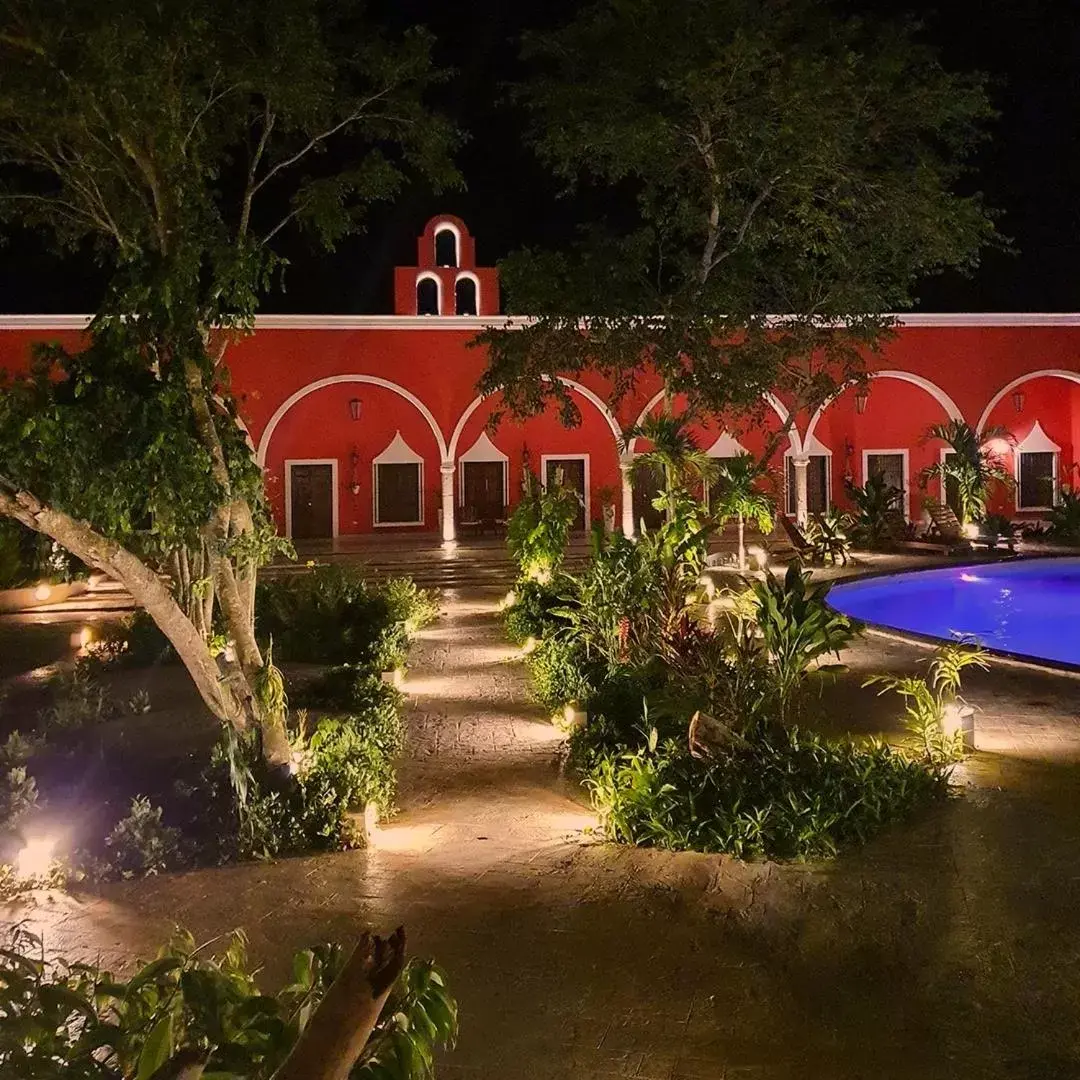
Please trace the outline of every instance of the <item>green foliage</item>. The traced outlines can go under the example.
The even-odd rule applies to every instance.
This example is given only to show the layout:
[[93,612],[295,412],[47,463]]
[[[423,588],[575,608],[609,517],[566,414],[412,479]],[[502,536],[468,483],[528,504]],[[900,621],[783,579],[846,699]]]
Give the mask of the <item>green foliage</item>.
[[1056,538],[1071,541],[1080,541],[1080,493],[1075,486],[1063,484],[1058,491],[1055,504],[1047,513],[1050,535]]
[[50,680],[51,704],[38,712],[38,724],[44,731],[60,731],[76,729],[100,723],[114,716],[118,709],[98,675],[99,668],[90,657],[80,657],[71,669],[63,670]]
[[986,446],[991,440],[1011,438],[1007,429],[999,427],[988,429],[980,434],[963,420],[952,419],[945,423],[932,425],[927,431],[926,439],[943,441],[951,450],[944,460],[931,463],[922,471],[920,482],[924,489],[929,479],[937,479],[956,490],[957,512],[961,525],[982,520],[995,487],[1011,490],[1015,483],[1011,473],[999,456]]
[[[291,981],[274,994],[261,991],[247,962],[245,937],[236,931],[223,955],[213,957],[181,931],[127,981],[93,964],[64,961],[45,963],[42,940],[17,927],[0,955],[0,1062],[6,1075],[30,1078],[63,1077],[73,1080],[140,1080],[177,1074],[184,1060],[204,1064],[203,1076],[234,1080],[268,1080],[286,1057],[344,964],[345,956],[339,945],[325,944],[296,953],[291,966]],[[396,983],[351,1076],[374,1080],[428,1080],[433,1076],[432,1055],[437,1046],[453,1046],[457,1031],[457,1006],[446,987],[445,974],[430,961],[411,960]]]
[[[717,461],[698,446],[689,425],[691,417],[685,413],[678,416],[666,414],[650,414],[639,424],[623,432],[623,453],[632,453],[637,439],[646,439],[651,445],[649,450],[635,453],[632,459],[632,468],[636,475],[658,473],[664,477],[664,488],[668,493],[696,482],[713,483],[717,473]],[[665,499],[663,509],[669,513],[673,510]]]
[[542,584],[534,580],[524,579],[517,582],[514,589],[514,603],[504,610],[503,619],[507,635],[512,643],[519,645],[531,637],[540,641],[550,630],[562,624],[552,613],[560,604],[558,590],[564,585],[561,578],[554,583]]
[[282,659],[291,661],[367,665],[380,670],[391,670],[405,661],[410,633],[434,617],[439,609],[434,592],[417,588],[409,579],[392,579],[372,585],[359,567],[334,564],[316,566],[307,572],[259,581],[256,594],[256,629],[260,637],[274,639]]
[[546,584],[560,568],[573,525],[581,506],[580,496],[572,489],[564,486],[557,472],[554,482],[542,488],[532,479],[509,520],[507,530],[507,542],[511,555],[518,562],[520,578]]
[[994,550],[1002,540],[1011,547],[1017,531],[1017,527],[1010,518],[1002,514],[986,514],[979,524],[979,536],[986,541],[989,549]]
[[[792,562],[782,580],[769,574],[752,583],[756,604],[754,619],[772,663],[781,715],[786,715],[798,705],[798,696],[809,666],[828,653],[837,654],[850,641],[857,631],[851,620],[829,607],[826,600],[829,584],[812,582],[812,575]],[[831,666],[818,666],[818,670],[829,671]]]
[[877,675],[867,679],[863,686],[878,685],[883,693],[893,690],[904,702],[906,726],[912,751],[931,766],[940,767],[958,760],[964,756],[963,734],[959,729],[946,734],[944,722],[948,708],[968,705],[961,696],[962,672],[970,667],[986,670],[989,666],[987,653],[976,644],[961,641],[940,646],[930,661],[926,676]]
[[175,867],[179,846],[180,835],[178,830],[163,824],[161,807],[153,806],[146,796],[133,798],[128,815],[117,823],[105,840],[107,851],[106,874],[125,878],[149,876]]
[[850,558],[851,548],[850,534],[854,523],[850,516],[834,509],[809,519],[803,533],[810,546],[812,560],[815,564],[826,565],[846,565]]
[[139,667],[156,666],[160,664],[178,662],[171,644],[150,616],[144,610],[140,609],[118,621],[103,623],[100,640],[95,644],[95,654],[104,661]]
[[774,522],[774,507],[772,499],[758,488],[759,481],[768,475],[766,466],[747,453],[742,453],[734,457],[723,459],[718,469],[717,488],[711,499],[713,512],[721,523],[734,519],[738,522],[738,562],[740,569],[746,570],[746,556],[744,542],[744,525],[746,521],[754,522],[762,533],[771,533]]
[[565,636],[556,634],[542,639],[528,658],[528,663],[532,693],[539,702],[549,709],[558,709],[570,701],[586,702],[591,691],[585,650],[580,644]]
[[992,112],[981,77],[949,74],[910,23],[845,15],[811,0],[626,0],[586,4],[560,29],[527,37],[524,52],[535,73],[518,91],[529,118],[528,135],[542,161],[571,189],[599,187],[605,214],[584,223],[577,246],[556,252],[523,250],[500,264],[509,308],[536,314],[537,320],[521,330],[490,329],[480,336],[491,350],[482,390],[502,390],[510,411],[529,414],[554,397],[570,417],[577,413],[565,385],[546,376],[595,370],[609,380],[612,405],[632,392],[644,356],[673,395],[684,393],[700,412],[761,411],[763,394],[774,392],[811,411],[865,370],[865,351],[889,333],[890,313],[912,307],[917,280],[951,266],[971,268],[994,229],[978,195],[954,193]]
[[871,474],[862,487],[848,483],[846,490],[855,507],[853,535],[859,544],[869,548],[879,548],[892,538],[893,521],[900,510],[903,493],[878,474]]
[[727,853],[743,859],[785,859],[833,857],[843,848],[863,842],[892,822],[902,818],[944,790],[943,777],[878,742],[862,747],[850,743],[830,742],[797,729],[764,730],[701,761],[690,756],[681,742],[660,743],[654,728],[643,747],[601,756],[585,779],[607,836],[619,842],[670,849]]

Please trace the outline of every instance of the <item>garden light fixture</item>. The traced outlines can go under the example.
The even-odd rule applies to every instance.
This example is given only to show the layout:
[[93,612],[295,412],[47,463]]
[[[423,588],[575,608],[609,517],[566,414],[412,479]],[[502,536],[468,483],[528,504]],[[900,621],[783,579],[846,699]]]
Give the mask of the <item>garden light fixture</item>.
[[41,602],[48,600],[51,594],[51,588],[49,585],[42,583],[35,588],[34,595],[34,600]]
[[354,422],[360,420],[361,410],[361,401],[357,398],[352,398],[349,402],[349,409],[351,418]]
[[26,881],[44,878],[48,873],[53,860],[56,843],[55,839],[44,837],[29,840],[17,855],[15,863],[15,874],[21,880]]
[[520,650],[523,655],[528,655],[534,651],[537,647],[538,643],[535,637],[530,635],[522,645]]

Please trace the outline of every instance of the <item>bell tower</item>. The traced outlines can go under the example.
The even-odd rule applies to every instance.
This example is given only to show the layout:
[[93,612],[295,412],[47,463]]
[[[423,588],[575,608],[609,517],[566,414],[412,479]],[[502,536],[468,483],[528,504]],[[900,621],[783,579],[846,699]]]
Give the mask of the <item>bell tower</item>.
[[417,266],[395,268],[395,315],[444,317],[463,316],[490,316],[499,314],[498,271],[492,267],[476,267],[475,242],[463,221],[458,217],[442,214],[429,220],[417,242]]

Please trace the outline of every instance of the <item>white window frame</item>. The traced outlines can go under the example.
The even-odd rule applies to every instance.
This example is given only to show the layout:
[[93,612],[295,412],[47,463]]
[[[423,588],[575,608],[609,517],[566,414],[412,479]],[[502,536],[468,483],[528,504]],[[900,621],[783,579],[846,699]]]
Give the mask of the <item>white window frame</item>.
[[[1061,447],[1047,436],[1040,422],[1037,418],[1032,428],[1024,439],[1014,447],[1015,508],[1017,512],[1029,513],[1051,510],[1057,503],[1059,479]],[[1021,459],[1024,454],[1046,454],[1052,454],[1052,501],[1050,505],[1028,506],[1020,506],[1021,488]]]
[[500,462],[503,468],[503,504],[508,507],[509,501],[509,456],[497,448],[485,431],[481,432],[471,447],[458,457],[458,506],[464,508],[465,502],[464,466],[467,462]]
[[336,539],[339,534],[338,460],[334,458],[323,458],[319,459],[284,459],[285,515],[285,532],[287,538],[292,539],[292,466],[327,465],[331,466],[332,489],[331,494],[332,524],[332,538]]
[[789,447],[784,454],[784,511],[786,516],[795,516],[798,510],[788,510],[790,493],[793,500],[797,503],[797,492],[793,490],[789,492],[787,483],[788,473],[788,460],[797,457],[811,458],[816,457],[825,457],[825,505],[824,512],[828,512],[832,507],[833,455],[831,450],[820,445],[809,450],[799,455]]
[[868,460],[870,456],[901,456],[903,460],[903,513],[906,521],[910,521],[910,451],[906,448],[869,448],[862,451],[862,482],[864,486],[869,478]]
[[586,533],[591,526],[591,490],[590,457],[589,453],[581,453],[551,454],[541,454],[541,479],[542,489],[547,490],[548,462],[584,460],[583,476],[584,490],[583,494],[584,502],[584,519]]
[[441,232],[448,231],[455,236],[455,261],[452,266],[442,267],[446,269],[460,269],[462,258],[462,235],[460,229],[453,223],[449,221],[439,221],[434,227],[432,234],[432,261],[438,267],[437,254],[438,237]]
[[[374,528],[399,527],[423,527],[426,517],[424,478],[425,474],[424,459],[406,443],[398,430],[394,437],[385,449],[372,460],[372,494],[373,498],[372,511],[372,523]],[[414,521],[405,521],[383,522],[378,519],[379,465],[396,465],[404,464],[418,466],[418,499],[419,519]]]
[[[454,282],[454,316],[458,315],[457,308],[457,286],[460,281],[464,279],[472,281],[475,290],[476,314],[478,316],[481,309],[481,288],[478,276],[472,271],[465,270],[457,272]],[[471,316],[461,316],[464,317],[473,317]]]
[[[417,309],[417,314],[419,317],[418,289],[421,282],[425,280],[432,280],[436,283],[437,295],[437,311],[435,317],[441,316],[444,309],[443,287],[441,277],[432,271],[424,270],[417,274],[414,285],[414,305]],[[423,317],[432,317],[434,316],[420,316]]]

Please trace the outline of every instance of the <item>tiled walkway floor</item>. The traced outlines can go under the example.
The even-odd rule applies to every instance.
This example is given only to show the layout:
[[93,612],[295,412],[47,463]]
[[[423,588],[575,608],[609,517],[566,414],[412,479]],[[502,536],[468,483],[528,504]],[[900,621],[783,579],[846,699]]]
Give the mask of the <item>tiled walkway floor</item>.
[[[983,709],[980,735],[988,749],[964,766],[965,794],[856,854],[826,866],[746,866],[719,858],[617,849],[594,843],[584,831],[591,819],[576,790],[558,776],[556,734],[526,701],[522,672],[502,638],[491,592],[448,595],[447,612],[415,650],[407,689],[413,697],[410,758],[403,767],[402,812],[371,851],[197,872],[108,887],[100,897],[66,898],[5,911],[8,921],[29,916],[56,949],[123,962],[136,950],[148,951],[175,921],[206,937],[243,925],[272,982],[290,950],[327,935],[346,936],[362,925],[408,925],[414,951],[435,955],[449,970],[462,1007],[462,1042],[439,1070],[449,1080],[597,1080],[611,1076],[679,1080],[1048,1080],[1080,1075],[1080,681],[1003,667],[972,679],[970,698]],[[857,686],[868,670],[911,667],[922,653],[909,646],[869,638],[847,656],[852,672],[824,693],[838,726],[881,731],[894,705]]]

